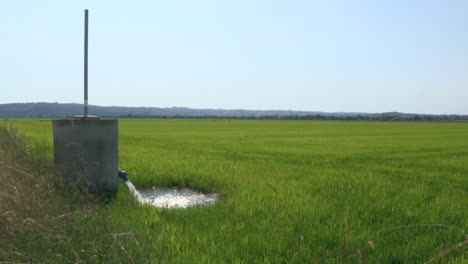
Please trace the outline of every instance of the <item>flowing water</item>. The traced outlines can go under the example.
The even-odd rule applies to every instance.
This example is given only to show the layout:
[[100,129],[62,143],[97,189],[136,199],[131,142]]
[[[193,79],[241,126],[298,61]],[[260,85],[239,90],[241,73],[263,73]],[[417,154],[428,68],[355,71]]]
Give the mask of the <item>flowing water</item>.
[[139,202],[143,204],[148,204],[160,208],[186,208],[191,206],[202,205],[213,205],[219,198],[219,194],[213,193],[209,194],[205,194],[186,188],[181,189],[177,188],[158,188],[154,187],[151,189],[138,191],[130,181],[126,181],[127,186],[132,194]]
[[144,201],[142,196],[139,191],[135,188],[133,184],[128,180],[129,181],[125,181],[126,185],[127,185],[131,193],[135,198],[136,199],[141,203],[145,202]]

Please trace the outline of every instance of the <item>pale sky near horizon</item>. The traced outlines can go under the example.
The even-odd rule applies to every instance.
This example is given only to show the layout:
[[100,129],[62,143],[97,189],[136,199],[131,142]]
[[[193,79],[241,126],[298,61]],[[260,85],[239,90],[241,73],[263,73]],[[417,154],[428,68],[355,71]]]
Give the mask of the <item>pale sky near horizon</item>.
[[83,103],[83,26],[84,8],[89,8],[89,104],[99,105],[247,109],[302,110],[336,112],[386,112],[393,111],[434,114],[468,114],[468,0],[403,0],[385,1],[381,0],[303,1],[295,0],[173,1],[29,1],[3,1],[0,19],[0,103],[27,102],[40,102]]

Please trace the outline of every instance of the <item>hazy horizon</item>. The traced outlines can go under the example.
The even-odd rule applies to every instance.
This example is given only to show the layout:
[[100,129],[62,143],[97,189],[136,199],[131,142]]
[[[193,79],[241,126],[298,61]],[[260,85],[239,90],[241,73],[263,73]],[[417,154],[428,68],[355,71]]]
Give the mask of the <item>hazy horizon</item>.
[[122,1],[11,1],[4,4],[6,8],[0,22],[5,26],[0,29],[4,41],[0,42],[1,103],[43,102],[82,103],[83,49],[83,10],[88,7],[90,14],[89,63],[89,104],[105,106],[154,107],[184,107],[198,109],[228,109],[379,113],[394,112],[429,114],[468,114],[468,22],[468,2],[459,0],[439,1],[368,1],[197,1],[161,2],[145,1],[129,4]]
[[[234,111],[238,110],[243,111],[280,111],[303,112],[315,112],[319,113],[319,112],[327,114],[339,113],[360,114],[358,113],[367,114],[373,114],[396,113],[406,114],[427,115],[452,115],[467,116],[464,114],[456,114],[450,113],[446,114],[442,113],[432,113],[406,112],[397,111],[375,112],[346,111],[345,112],[339,111],[332,111],[310,110],[282,109],[259,109],[237,108],[198,108],[182,106],[177,106],[179,105],[160,107],[162,106],[150,106],[138,105],[134,106],[122,105],[102,105],[90,104],[90,106],[103,107],[112,107],[135,108],[185,108],[193,110],[209,110]],[[42,102],[18,102],[0,103],[0,105],[5,104],[38,104],[42,103],[51,104],[70,104],[83,105],[83,102]]]

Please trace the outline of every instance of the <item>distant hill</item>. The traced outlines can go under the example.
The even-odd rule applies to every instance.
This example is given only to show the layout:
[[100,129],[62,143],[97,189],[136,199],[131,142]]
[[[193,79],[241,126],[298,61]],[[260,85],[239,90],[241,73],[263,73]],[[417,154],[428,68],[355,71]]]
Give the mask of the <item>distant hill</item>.
[[[182,107],[161,108],[155,107],[133,107],[111,106],[103,106],[89,105],[89,115],[96,115],[102,117],[113,117],[142,118],[157,117],[161,118],[168,117],[207,118],[266,118],[289,119],[360,119],[367,120],[371,119],[386,120],[421,120],[468,120],[468,115],[434,115],[403,113],[398,112],[376,113],[346,112],[295,111],[289,110],[254,110],[232,109],[228,110],[224,109],[194,109]],[[49,117],[53,118],[62,117],[70,117],[83,114],[83,105],[72,103],[53,103],[40,102],[36,103],[22,103],[0,104],[0,117]]]

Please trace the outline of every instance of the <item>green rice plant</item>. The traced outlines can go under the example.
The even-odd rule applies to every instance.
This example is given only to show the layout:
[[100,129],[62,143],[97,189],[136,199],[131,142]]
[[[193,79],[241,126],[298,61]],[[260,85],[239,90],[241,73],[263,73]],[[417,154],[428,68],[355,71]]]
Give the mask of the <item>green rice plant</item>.
[[[121,260],[156,263],[463,263],[467,260],[466,240],[468,224],[468,123],[320,121],[266,120],[122,119],[119,125],[119,145],[120,167],[135,174],[130,177],[137,188],[166,187],[190,187],[206,192],[219,192],[221,199],[212,207],[197,207],[180,210],[160,209],[137,205],[123,183],[114,202],[100,209],[96,215],[113,220],[107,227],[109,232],[115,234],[116,243],[127,243]],[[10,122],[32,141],[52,142],[51,122],[34,119],[17,119]],[[45,152],[52,156],[51,145]]]

